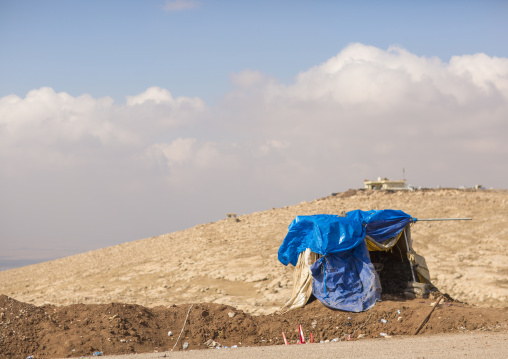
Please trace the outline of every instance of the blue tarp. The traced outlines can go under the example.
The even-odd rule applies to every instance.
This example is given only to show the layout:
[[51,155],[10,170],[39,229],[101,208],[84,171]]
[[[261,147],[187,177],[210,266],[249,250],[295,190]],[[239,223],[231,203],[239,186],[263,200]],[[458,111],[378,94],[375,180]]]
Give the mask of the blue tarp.
[[362,243],[349,251],[330,254],[321,258],[311,266],[311,271],[314,278],[312,292],[322,303],[330,308],[354,312],[359,312],[367,310],[374,306],[376,302],[381,300],[381,286],[379,278],[372,263],[371,262],[366,243]]
[[378,210],[366,211],[356,210],[347,213],[346,217],[325,214],[309,216],[297,216],[290,225],[286,236],[278,252],[279,261],[285,265],[292,264],[296,266],[299,254],[308,248],[312,251],[323,256],[311,268],[314,279],[313,286],[313,294],[324,304],[332,308],[356,312],[369,309],[380,299],[381,287],[379,283],[379,278],[370,260],[365,241],[366,234],[378,242],[397,236],[407,224],[417,220],[400,210]]
[[324,215],[300,216],[296,217],[290,225],[288,232],[278,252],[278,260],[285,265],[292,264],[296,266],[299,254],[310,247],[311,251],[324,256],[331,253],[335,253],[352,249],[364,241],[365,235],[365,229],[359,221],[335,215]]
[[357,220],[361,222],[365,226],[366,234],[378,242],[381,242],[390,238],[397,236],[405,227],[408,223],[415,221],[410,215],[400,210],[394,210],[389,209],[385,210],[376,210],[366,211],[356,210],[347,212],[347,218]]

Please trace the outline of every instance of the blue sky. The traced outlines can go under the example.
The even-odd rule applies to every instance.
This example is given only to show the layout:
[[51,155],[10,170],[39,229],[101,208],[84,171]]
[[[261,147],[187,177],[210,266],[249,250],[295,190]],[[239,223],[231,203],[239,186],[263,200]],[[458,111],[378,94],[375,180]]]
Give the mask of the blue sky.
[[5,1],[0,1],[0,248],[0,269],[60,257],[187,228],[223,218],[227,212],[243,214],[299,203],[363,185],[363,180],[380,176],[399,179],[403,168],[410,184],[423,187],[480,185],[504,189],[508,180],[508,41],[508,3],[500,1],[359,1],[355,2],[327,1]]
[[0,6],[0,40],[2,45],[0,95],[15,94],[24,95],[31,89],[47,86],[76,96],[85,93],[98,97],[109,96],[124,102],[125,96],[138,93],[151,86],[169,88],[175,95],[200,96],[209,103],[217,101],[230,89],[229,74],[247,69],[258,70],[289,83],[297,73],[325,61],[350,43],[357,42],[385,49],[391,45],[399,45],[415,54],[429,57],[436,56],[447,62],[451,56],[481,52],[494,56],[507,57],[508,46],[503,39],[508,32],[506,20],[508,3],[501,1],[390,1],[386,2],[370,1],[347,2],[339,1],[199,1],[195,7],[176,11],[164,11],[165,1],[1,1]]

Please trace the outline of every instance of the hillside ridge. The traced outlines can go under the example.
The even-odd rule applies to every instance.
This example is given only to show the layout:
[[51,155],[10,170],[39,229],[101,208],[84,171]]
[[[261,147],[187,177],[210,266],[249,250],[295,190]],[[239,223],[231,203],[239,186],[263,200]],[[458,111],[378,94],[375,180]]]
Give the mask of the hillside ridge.
[[351,190],[300,204],[248,214],[196,226],[185,230],[142,239],[46,262],[0,272],[0,293],[21,301],[37,305],[50,304],[59,305],[122,302],[150,307],[195,302],[206,302],[230,305],[252,314],[269,314],[280,308],[290,296],[292,285],[292,266],[285,267],[277,260],[277,251],[287,232],[287,227],[296,216],[347,211],[358,209],[400,209],[417,218],[472,217],[473,221],[418,222],[413,225],[412,232],[415,250],[426,258],[434,284],[441,290],[464,302],[481,306],[505,307],[508,297],[508,209],[508,190],[493,190],[426,189],[414,191],[385,191]]

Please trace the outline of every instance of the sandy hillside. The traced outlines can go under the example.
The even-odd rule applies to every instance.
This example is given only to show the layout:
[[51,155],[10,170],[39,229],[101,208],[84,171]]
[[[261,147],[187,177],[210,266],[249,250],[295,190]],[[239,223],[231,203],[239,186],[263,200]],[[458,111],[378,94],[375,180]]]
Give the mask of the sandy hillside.
[[238,216],[238,221],[227,219],[214,223],[200,225],[186,230],[122,244],[53,261],[0,272],[0,293],[20,301],[37,305],[48,304],[65,305],[79,303],[134,303],[149,307],[174,304],[207,302],[231,305],[252,314],[267,314],[275,311],[289,298],[292,284],[292,267],[284,267],[277,259],[277,251],[287,231],[287,227],[295,216],[325,213],[339,213],[356,209],[400,209],[418,218],[473,217],[473,221],[447,222],[419,222],[413,225],[412,232],[415,250],[426,258],[435,286],[457,299],[481,306],[506,306],[508,295],[508,190],[467,190],[441,189],[409,192],[363,191],[351,191],[298,205]]

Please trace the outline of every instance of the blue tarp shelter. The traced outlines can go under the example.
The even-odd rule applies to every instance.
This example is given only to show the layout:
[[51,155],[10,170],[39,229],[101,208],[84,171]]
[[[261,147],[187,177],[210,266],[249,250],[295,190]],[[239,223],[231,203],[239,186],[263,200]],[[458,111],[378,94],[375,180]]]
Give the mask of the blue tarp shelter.
[[369,309],[381,298],[381,287],[378,275],[370,259],[366,240],[378,242],[381,246],[384,241],[397,237],[409,223],[417,220],[400,210],[378,210],[366,211],[356,210],[346,213],[345,217],[327,214],[296,217],[290,225],[286,236],[278,252],[279,261],[285,265],[292,264],[296,266],[302,253],[309,249],[320,256],[310,267],[312,278],[312,294],[328,307],[349,311],[357,312]]

